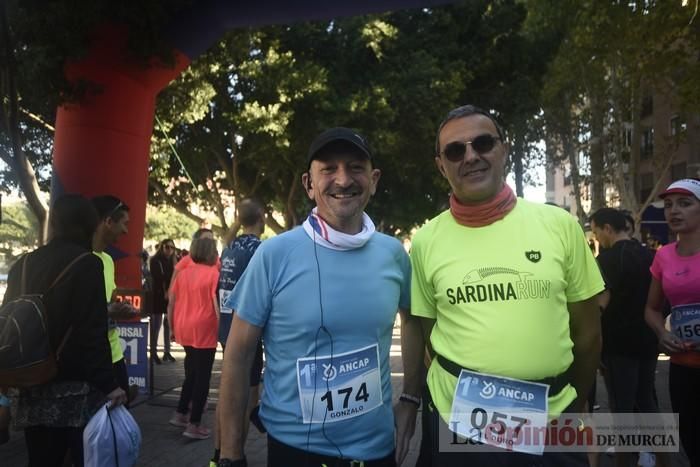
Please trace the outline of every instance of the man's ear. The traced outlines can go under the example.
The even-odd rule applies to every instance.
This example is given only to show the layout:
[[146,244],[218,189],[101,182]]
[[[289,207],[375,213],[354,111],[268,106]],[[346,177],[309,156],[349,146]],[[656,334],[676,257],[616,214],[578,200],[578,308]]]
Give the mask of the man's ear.
[[510,153],[510,145],[508,142],[504,141],[502,143],[504,149],[505,157],[508,158]]
[[371,175],[370,194],[370,195],[374,195],[376,192],[377,187],[379,180],[381,176],[381,171],[378,169],[372,169]]
[[302,185],[308,196],[310,200],[314,200],[313,187],[313,183],[310,174],[311,173],[307,171],[302,174]]
[[443,162],[440,156],[436,156],[434,160],[435,160],[435,163],[439,171],[444,178],[447,178],[443,165]]

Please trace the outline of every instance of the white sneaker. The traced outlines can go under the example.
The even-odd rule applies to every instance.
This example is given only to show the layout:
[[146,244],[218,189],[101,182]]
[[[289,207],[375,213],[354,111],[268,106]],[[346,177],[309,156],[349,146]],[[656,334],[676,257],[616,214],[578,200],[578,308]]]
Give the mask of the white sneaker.
[[655,459],[655,455],[653,453],[645,452],[640,452],[637,465],[640,467],[655,467],[656,463]]
[[187,427],[189,423],[189,415],[185,414],[181,414],[176,411],[173,415],[169,421],[169,424],[179,427]]
[[188,424],[186,430],[181,434],[184,436],[192,439],[196,439],[201,440],[208,439],[211,435],[211,431],[205,427],[199,424],[192,424]]

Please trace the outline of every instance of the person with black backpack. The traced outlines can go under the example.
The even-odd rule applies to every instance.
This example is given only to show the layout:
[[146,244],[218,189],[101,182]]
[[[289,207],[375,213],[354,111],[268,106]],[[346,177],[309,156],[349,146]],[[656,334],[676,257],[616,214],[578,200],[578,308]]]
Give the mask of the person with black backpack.
[[[0,312],[0,376],[11,400],[14,428],[24,430],[29,466],[60,466],[69,450],[75,466],[83,466],[82,433],[85,425],[107,399],[115,406],[126,402],[126,393],[118,385],[113,373],[110,348],[107,338],[107,307],[101,260],[91,253],[91,241],[98,221],[96,212],[90,201],[79,195],[64,195],[56,200],[50,211],[48,244],[20,258],[9,271],[7,291]],[[27,352],[27,342],[32,342],[32,352]],[[17,322],[22,329],[15,332]],[[43,354],[36,349],[47,348]]]

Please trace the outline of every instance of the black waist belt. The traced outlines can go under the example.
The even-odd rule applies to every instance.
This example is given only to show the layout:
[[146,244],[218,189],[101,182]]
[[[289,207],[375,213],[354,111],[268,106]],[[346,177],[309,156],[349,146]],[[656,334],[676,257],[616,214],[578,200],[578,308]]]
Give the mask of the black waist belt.
[[[550,386],[549,396],[552,396],[559,393],[566,385],[570,383],[569,370],[567,369],[566,371],[556,376],[537,380],[525,380],[534,383],[546,384]],[[438,354],[437,356],[437,360],[441,367],[454,376],[458,378],[462,370],[472,371],[478,373],[478,371],[463,367],[454,362],[453,362]]]

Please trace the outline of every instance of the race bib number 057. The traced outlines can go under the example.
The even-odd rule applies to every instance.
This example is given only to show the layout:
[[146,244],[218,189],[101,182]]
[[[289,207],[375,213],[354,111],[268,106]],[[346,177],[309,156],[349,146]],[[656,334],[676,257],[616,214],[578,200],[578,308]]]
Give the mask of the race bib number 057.
[[542,454],[545,442],[544,435],[539,440],[525,434],[546,430],[547,423],[549,385],[462,370],[456,386],[449,427],[452,431],[472,442],[489,445],[509,450],[534,454]]
[[381,371],[379,362],[378,345],[374,345],[336,355],[302,358],[297,360],[297,377],[301,408],[304,423],[330,423],[344,420],[362,415],[380,406],[383,402],[381,382]]

